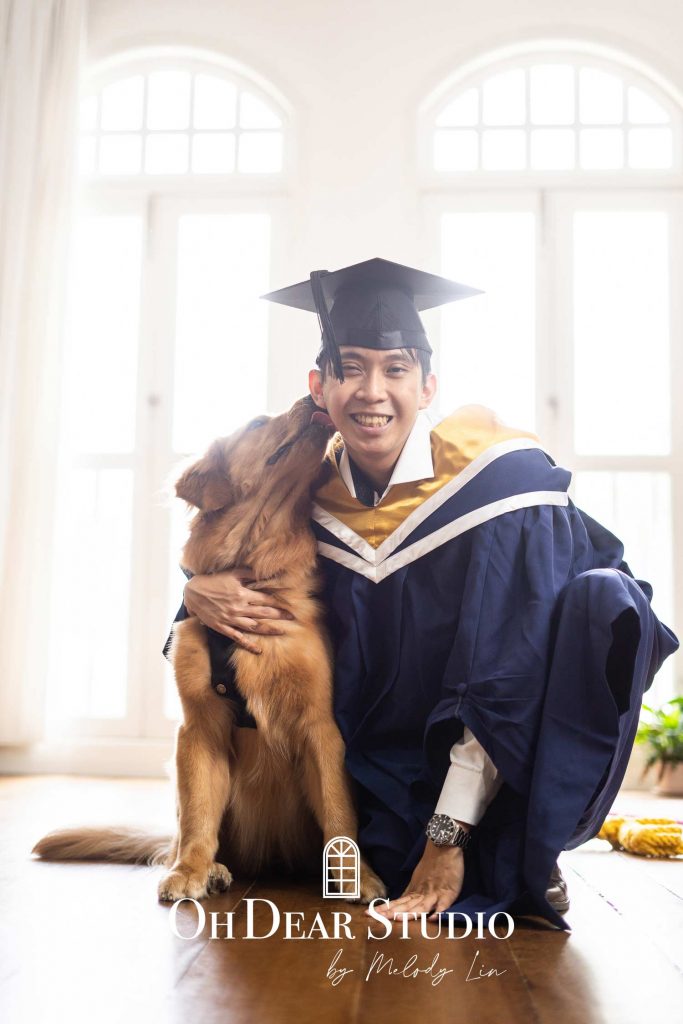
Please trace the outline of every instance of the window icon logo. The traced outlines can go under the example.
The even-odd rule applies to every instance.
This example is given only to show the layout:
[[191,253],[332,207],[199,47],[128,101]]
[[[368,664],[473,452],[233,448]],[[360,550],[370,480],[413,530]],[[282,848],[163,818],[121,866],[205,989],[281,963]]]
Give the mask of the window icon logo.
[[351,839],[345,836],[338,836],[331,839],[326,843],[323,853],[323,898],[360,898],[360,852],[356,843]]

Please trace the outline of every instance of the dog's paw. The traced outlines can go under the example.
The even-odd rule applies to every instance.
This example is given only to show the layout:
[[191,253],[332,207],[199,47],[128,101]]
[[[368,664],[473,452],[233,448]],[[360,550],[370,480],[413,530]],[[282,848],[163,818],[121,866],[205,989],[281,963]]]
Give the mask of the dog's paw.
[[181,864],[175,866],[160,882],[158,888],[158,899],[163,902],[172,902],[184,898],[190,898],[200,900],[216,893],[223,892],[229,888],[233,880],[230,871],[222,864],[216,862],[211,865],[208,871],[198,871],[185,867]]
[[360,902],[367,904],[371,903],[373,899],[385,897],[387,892],[385,885],[382,881],[368,865],[361,861],[360,874]]
[[207,879],[207,891],[208,895],[213,895],[228,890],[232,884],[233,880],[233,876],[227,867],[215,861],[209,871]]

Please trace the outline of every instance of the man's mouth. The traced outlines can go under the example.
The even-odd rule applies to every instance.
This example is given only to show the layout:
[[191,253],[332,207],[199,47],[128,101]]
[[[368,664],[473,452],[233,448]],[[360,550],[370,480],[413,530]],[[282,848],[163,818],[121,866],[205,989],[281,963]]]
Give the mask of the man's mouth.
[[351,414],[351,418],[360,425],[366,427],[385,427],[394,417],[387,415],[373,414],[357,413],[355,414]]

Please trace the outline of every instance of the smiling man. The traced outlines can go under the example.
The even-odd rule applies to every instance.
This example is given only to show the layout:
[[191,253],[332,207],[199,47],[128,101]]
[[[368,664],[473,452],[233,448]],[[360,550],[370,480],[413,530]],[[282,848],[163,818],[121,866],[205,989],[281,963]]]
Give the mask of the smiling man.
[[311,370],[309,377],[309,388],[316,404],[325,409],[344,442],[344,463],[358,470],[358,479],[364,478],[374,485],[375,493],[383,494],[416,423],[418,411],[428,408],[435,394],[436,382],[434,374],[425,369],[425,359],[421,365],[414,349],[381,351],[344,346],[341,351],[343,383],[330,375],[326,366],[325,378],[320,371]]
[[[617,538],[574,507],[566,492],[571,477],[545,454],[533,434],[505,428],[489,410],[468,406],[444,418],[430,412],[437,385],[429,363],[431,351],[418,311],[476,294],[472,288],[377,258],[333,273],[313,272],[309,280],[270,294],[265,298],[318,313],[323,347],[308,382],[315,404],[340,432],[312,509],[335,657],[335,711],[358,796],[360,846],[394,897],[386,912],[537,913],[563,928],[569,899],[555,863],[560,852],[596,834],[624,775],[644,689],[677,642],[650,610],[648,589],[633,581]],[[248,571],[193,578],[185,587],[185,606],[206,624],[256,652],[253,633],[278,633],[280,612],[268,598],[245,587]]]

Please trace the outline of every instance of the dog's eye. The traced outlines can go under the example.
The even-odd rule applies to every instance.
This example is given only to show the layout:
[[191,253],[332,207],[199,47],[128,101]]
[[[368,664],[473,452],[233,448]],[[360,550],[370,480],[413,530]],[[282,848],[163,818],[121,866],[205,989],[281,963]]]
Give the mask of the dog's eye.
[[246,428],[248,431],[252,430],[257,429],[264,426],[269,422],[268,418],[264,417],[257,417],[248,424]]

